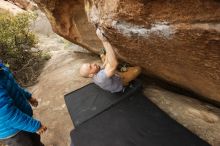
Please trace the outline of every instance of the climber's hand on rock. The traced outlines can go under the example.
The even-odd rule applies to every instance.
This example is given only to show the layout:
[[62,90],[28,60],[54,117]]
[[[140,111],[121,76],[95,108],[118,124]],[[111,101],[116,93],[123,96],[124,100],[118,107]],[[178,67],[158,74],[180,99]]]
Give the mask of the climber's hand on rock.
[[96,33],[98,37],[101,41],[107,41],[106,37],[103,35],[103,31],[98,28],[97,27]]

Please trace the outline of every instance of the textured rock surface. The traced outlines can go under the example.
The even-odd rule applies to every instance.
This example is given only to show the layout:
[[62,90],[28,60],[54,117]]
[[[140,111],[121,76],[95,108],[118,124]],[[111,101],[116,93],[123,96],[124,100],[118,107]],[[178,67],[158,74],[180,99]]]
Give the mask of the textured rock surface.
[[37,8],[36,4],[31,0],[5,0],[10,2],[11,2],[11,3],[16,5],[22,9],[27,10],[33,10]]
[[154,86],[148,85],[144,88],[144,91],[145,95],[159,107],[164,111],[169,114],[170,118],[171,117],[197,135],[203,139],[208,142],[213,146],[219,146],[220,144],[220,140],[218,137],[220,136],[219,132],[220,128],[220,112],[219,114],[220,109],[212,106],[206,103],[201,102],[192,98],[178,94],[174,92],[171,92],[160,87],[153,85]]
[[196,0],[181,0],[177,1],[145,0],[84,0],[57,0],[49,1],[41,0],[34,0],[43,11],[45,12],[51,23],[54,31],[67,39],[88,49],[97,52],[101,45],[95,34],[95,29],[94,24],[98,24],[104,32],[110,43],[114,46],[117,53],[120,58],[132,64],[143,66],[145,74],[155,76],[193,91],[219,103],[220,101],[220,1],[216,0]]
[[15,15],[19,13],[21,13],[25,11],[20,8],[16,6],[11,3],[6,1],[2,1],[0,0],[0,12],[3,11],[7,11],[12,14]]
[[55,0],[51,1],[39,0],[34,0],[38,5],[41,10],[46,13],[47,16],[50,21],[51,25],[52,25],[53,31],[74,43],[82,46],[85,48],[89,49],[89,50],[97,53],[97,49],[95,48],[99,48],[102,47],[102,44],[98,39],[95,33],[95,30],[92,24],[88,22],[87,16],[84,9],[84,4],[83,0]]

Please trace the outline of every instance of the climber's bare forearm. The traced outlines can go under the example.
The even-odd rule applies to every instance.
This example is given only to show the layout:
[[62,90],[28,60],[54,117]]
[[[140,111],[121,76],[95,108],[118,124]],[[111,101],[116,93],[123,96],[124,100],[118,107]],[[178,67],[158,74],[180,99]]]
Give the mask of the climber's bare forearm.
[[112,67],[111,68],[115,70],[118,64],[118,62],[114,51],[112,47],[108,41],[103,41],[103,44],[106,50],[106,62],[107,60],[106,64],[108,64]]

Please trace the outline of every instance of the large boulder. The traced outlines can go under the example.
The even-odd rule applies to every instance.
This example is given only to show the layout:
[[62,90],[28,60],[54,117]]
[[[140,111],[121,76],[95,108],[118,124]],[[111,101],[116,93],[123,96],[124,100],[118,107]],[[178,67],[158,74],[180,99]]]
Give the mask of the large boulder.
[[129,63],[143,67],[145,74],[155,76],[174,84],[178,85],[191,90],[219,104],[220,102],[220,1],[214,0],[186,0],[173,1],[151,0],[53,0],[49,1],[41,0],[34,0],[43,11],[45,12],[51,23],[54,31],[69,40],[84,47],[89,50],[97,53],[102,46],[95,34],[95,25],[100,27],[114,48],[119,58]]
[[96,48],[101,48],[102,44],[97,37],[95,33],[95,29],[92,23],[88,22],[88,20],[84,7],[84,0],[52,0],[48,1],[42,0],[34,0],[38,5],[41,10],[46,14],[52,26],[53,31],[70,41],[98,54],[98,49]]

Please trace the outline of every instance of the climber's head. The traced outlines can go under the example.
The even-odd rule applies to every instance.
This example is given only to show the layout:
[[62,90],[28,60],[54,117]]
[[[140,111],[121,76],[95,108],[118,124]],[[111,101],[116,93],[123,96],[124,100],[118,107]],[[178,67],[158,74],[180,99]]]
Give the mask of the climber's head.
[[88,77],[86,78],[90,77],[91,78],[92,77],[100,71],[100,66],[94,63],[93,64],[87,63],[85,63],[81,66],[80,71],[80,75],[84,77]]

